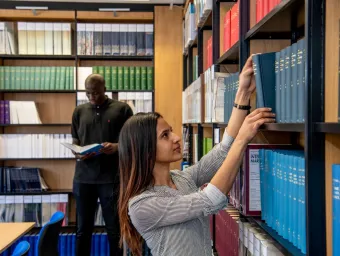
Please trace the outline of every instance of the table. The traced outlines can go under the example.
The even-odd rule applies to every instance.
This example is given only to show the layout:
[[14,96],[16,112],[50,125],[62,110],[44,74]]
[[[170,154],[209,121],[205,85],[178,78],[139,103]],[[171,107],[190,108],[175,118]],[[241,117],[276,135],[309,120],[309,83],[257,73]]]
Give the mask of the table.
[[0,223],[0,253],[1,253],[11,246],[14,242],[34,227],[35,223],[33,222],[20,222],[18,223]]

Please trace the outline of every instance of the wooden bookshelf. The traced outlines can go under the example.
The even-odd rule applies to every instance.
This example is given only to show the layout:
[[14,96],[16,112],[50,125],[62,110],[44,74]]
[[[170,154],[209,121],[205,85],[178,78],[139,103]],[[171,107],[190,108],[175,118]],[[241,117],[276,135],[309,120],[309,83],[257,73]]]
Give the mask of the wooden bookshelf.
[[13,21],[59,21],[74,21],[75,19],[75,11],[65,11],[43,10],[35,10],[35,15],[32,10],[18,10],[0,9],[0,20]]
[[96,11],[77,11],[76,19],[80,22],[114,22],[139,23],[153,23],[154,15],[152,12],[117,12],[109,11],[100,12]]

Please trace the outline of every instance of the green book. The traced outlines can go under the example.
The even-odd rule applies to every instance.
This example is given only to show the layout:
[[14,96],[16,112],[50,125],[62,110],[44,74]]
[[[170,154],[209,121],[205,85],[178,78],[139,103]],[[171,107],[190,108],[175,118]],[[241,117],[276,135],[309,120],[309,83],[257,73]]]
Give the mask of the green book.
[[70,67],[70,90],[74,90],[75,89],[74,87],[75,83],[74,78],[74,67]]
[[37,66],[36,68],[35,66],[35,83],[34,88],[35,90],[39,90],[41,89],[40,85],[41,81],[41,67]]
[[119,66],[118,69],[118,90],[123,90],[123,67]]
[[147,67],[143,66],[145,67],[141,67],[141,90],[147,90]]
[[140,91],[141,89],[141,67],[135,67],[135,90]]
[[154,88],[153,83],[153,67],[147,67],[147,90],[152,90],[154,89],[153,86]]
[[56,88],[56,67],[51,67],[50,76],[50,84],[49,89],[51,90],[55,90]]
[[5,89],[5,85],[4,81],[5,77],[4,67],[2,66],[0,66],[0,90],[1,90]]
[[15,77],[16,73],[16,68],[15,66],[11,66],[10,69],[11,76],[10,79],[11,77],[10,84],[10,89],[12,90],[16,89],[16,75]]
[[45,70],[44,75],[45,73],[45,81],[43,89],[45,90],[49,90],[50,89],[51,77],[51,67],[46,67]]
[[38,89],[42,90],[45,90],[46,84],[46,71],[47,67],[41,67],[40,72],[41,70],[40,83],[40,88]]
[[9,88],[10,90],[10,68],[9,66],[5,66],[4,69],[4,89],[8,90]]
[[105,77],[105,73],[104,75],[105,71],[105,70],[104,66],[99,66],[98,69],[98,74],[99,74],[104,77]]
[[29,73],[30,75],[30,81],[29,88],[30,90],[34,90],[35,88],[35,67],[30,67]]
[[123,89],[125,90],[129,90],[129,67],[123,67]]
[[20,89],[23,90],[27,89],[26,86],[26,79],[25,74],[26,76],[25,72],[26,74],[26,68],[25,66],[21,66],[20,69],[20,78],[21,80],[20,85]]
[[114,90],[118,90],[118,73],[117,66],[112,66],[111,69],[111,89]]
[[60,70],[61,74],[60,72],[60,90],[65,90],[66,88],[66,84],[65,86],[66,80],[66,67],[61,67]]
[[15,71],[15,84],[14,89],[19,90],[20,90],[21,78],[20,74],[21,68],[20,66],[16,66],[18,67],[14,67]]
[[98,68],[98,66],[93,66],[92,69],[93,74],[98,74],[99,73]]
[[111,67],[109,66],[105,66],[104,68],[105,74],[104,76],[106,88],[107,90],[111,90],[112,89],[111,78]]
[[61,89],[60,82],[61,71],[61,67],[56,67],[56,77],[55,86],[55,90],[59,90]]
[[25,79],[25,85],[24,89],[29,90],[30,88],[30,67],[26,66],[25,69],[25,75],[24,73]]
[[66,67],[65,76],[65,90],[70,90],[70,67]]
[[130,90],[134,90],[136,89],[135,82],[135,67],[129,67],[129,88]]

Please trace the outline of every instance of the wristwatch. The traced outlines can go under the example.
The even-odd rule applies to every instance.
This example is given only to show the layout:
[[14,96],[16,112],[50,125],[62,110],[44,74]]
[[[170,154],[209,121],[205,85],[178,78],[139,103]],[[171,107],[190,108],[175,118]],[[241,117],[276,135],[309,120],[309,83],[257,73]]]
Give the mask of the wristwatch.
[[233,106],[238,109],[243,110],[250,110],[251,106],[249,105],[240,105],[236,103],[235,102]]

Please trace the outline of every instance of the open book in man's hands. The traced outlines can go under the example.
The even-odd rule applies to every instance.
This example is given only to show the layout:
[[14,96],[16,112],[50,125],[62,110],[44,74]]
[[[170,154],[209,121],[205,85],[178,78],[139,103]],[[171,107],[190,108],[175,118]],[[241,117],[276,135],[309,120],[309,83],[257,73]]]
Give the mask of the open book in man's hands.
[[78,154],[83,155],[85,155],[89,153],[96,153],[96,155],[101,154],[100,149],[105,148],[100,144],[91,144],[83,147],[78,145],[67,143],[62,142],[61,144],[66,147]]

